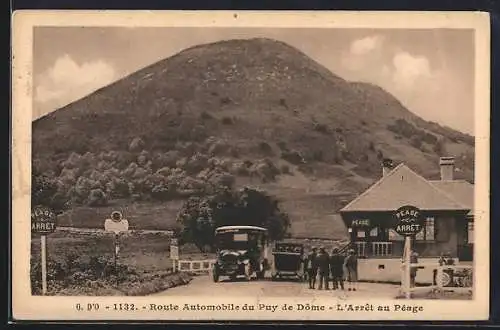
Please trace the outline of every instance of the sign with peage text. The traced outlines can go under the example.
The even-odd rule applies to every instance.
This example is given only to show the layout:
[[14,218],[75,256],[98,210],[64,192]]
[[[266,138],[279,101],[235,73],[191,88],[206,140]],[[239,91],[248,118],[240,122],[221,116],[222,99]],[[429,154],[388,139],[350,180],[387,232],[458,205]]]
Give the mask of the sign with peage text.
[[406,205],[401,207],[395,212],[396,224],[394,229],[399,235],[404,236],[414,236],[422,230],[424,226],[424,220],[419,209],[414,206]]
[[47,207],[43,206],[37,206],[32,209],[31,215],[31,232],[45,235],[54,232],[56,228],[56,215],[54,211]]

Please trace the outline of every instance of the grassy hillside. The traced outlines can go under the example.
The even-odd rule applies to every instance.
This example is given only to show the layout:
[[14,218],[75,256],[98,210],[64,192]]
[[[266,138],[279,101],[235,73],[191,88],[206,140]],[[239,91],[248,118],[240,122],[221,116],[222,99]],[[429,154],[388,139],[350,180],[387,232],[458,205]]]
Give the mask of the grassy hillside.
[[348,82],[332,73],[296,49],[281,42],[267,39],[225,41],[193,47],[143,69],[86,97],[33,122],[33,146],[34,168],[40,173],[48,173],[58,181],[58,194],[70,196],[74,201],[74,210],[80,210],[96,199],[88,194],[98,188],[112,199],[140,200],[131,213],[144,227],[160,227],[175,214],[174,209],[164,203],[177,203],[189,195],[207,192],[207,184],[215,180],[231,180],[237,185],[252,184],[267,189],[280,198],[285,209],[290,213],[294,235],[337,235],[343,228],[333,216],[343,201],[352,199],[381,175],[380,162],[385,156],[404,163],[431,179],[439,174],[438,156],[451,154],[457,157],[458,177],[473,180],[473,138],[417,117],[383,89],[369,84]]

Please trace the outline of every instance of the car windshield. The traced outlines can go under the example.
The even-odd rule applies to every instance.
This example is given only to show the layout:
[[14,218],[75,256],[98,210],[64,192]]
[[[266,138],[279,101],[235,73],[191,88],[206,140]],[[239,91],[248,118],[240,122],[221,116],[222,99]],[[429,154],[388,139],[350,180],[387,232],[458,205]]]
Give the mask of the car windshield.
[[225,232],[216,234],[216,244],[219,249],[240,250],[248,250],[254,248],[261,248],[264,244],[264,236],[262,232],[248,231],[236,230]]
[[302,245],[298,244],[276,244],[275,249],[276,252],[280,252],[295,253],[302,253],[303,247]]

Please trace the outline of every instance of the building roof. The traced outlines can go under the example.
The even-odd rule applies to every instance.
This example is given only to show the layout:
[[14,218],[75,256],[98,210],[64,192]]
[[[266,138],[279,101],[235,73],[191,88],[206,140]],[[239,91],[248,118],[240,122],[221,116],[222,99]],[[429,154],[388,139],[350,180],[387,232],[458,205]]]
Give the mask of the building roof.
[[451,184],[444,189],[442,189],[437,185],[416,173],[403,163],[401,163],[346,206],[340,210],[341,213],[348,212],[377,211],[394,211],[404,205],[412,205],[422,210],[432,211],[443,210],[456,210],[471,211],[471,205],[465,203],[459,198],[454,197],[452,190],[463,192],[467,189],[462,186],[457,188]]
[[452,180],[446,181],[440,180],[430,181],[430,182],[439,189],[445,192],[452,197],[457,201],[471,209],[470,214],[473,214],[474,208],[474,185],[464,180]]

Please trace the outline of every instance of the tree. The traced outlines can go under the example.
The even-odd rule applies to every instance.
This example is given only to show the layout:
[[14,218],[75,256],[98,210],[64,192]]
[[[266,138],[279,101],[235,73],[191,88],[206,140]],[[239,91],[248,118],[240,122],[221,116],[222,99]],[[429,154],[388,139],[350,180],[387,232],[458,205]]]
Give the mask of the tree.
[[245,188],[235,191],[227,187],[220,187],[214,194],[207,197],[191,197],[185,202],[178,215],[177,220],[183,228],[181,232],[181,240],[184,242],[193,242],[201,251],[205,245],[214,248],[214,231],[217,227],[229,225],[249,225],[263,227],[269,229],[269,236],[271,240],[278,240],[284,238],[290,227],[290,220],[287,214],[280,210],[278,201],[264,192],[249,188]]
[[98,188],[99,189],[95,189],[91,190],[88,199],[88,205],[93,206],[103,206],[107,205],[107,197],[103,190]]
[[445,142],[443,138],[439,138],[434,145],[433,150],[438,156],[442,156],[446,155],[446,146]]
[[32,206],[42,205],[51,208],[56,214],[60,213],[66,209],[69,205],[69,201],[63,193],[59,190],[59,186],[57,180],[49,177],[45,175],[37,173],[33,173],[32,180],[32,189],[31,194],[32,202]]

